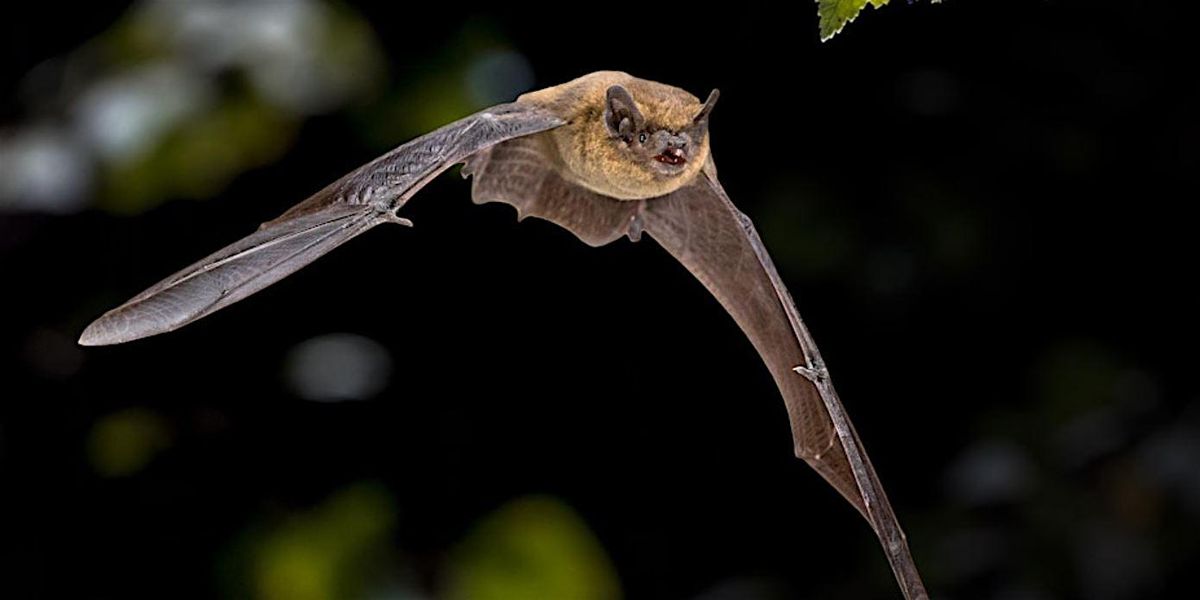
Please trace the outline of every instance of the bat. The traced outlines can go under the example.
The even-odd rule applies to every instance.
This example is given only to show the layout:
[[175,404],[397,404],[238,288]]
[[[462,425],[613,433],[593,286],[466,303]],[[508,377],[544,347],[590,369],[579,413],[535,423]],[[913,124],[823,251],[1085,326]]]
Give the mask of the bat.
[[470,178],[474,203],[500,202],[515,206],[519,220],[532,216],[553,222],[593,247],[625,237],[634,242],[648,234],[698,279],[737,322],[770,371],[784,399],[791,424],[795,452],[861,513],[878,537],[906,600],[928,598],[902,531],[873,468],[843,408],[821,356],[751,221],[734,206],[719,182],[710,149],[708,125],[719,91],[713,90],[704,102],[684,90],[620,72],[594,72],[561,85],[526,93],[513,102],[485,109],[406,143],[346,175],[243,238],[167,278],[97,319],[82,334],[78,343],[88,346],[121,343],[177,329],[261,290],[380,223],[412,224],[397,212],[432,179],[455,164],[465,163],[461,174]]

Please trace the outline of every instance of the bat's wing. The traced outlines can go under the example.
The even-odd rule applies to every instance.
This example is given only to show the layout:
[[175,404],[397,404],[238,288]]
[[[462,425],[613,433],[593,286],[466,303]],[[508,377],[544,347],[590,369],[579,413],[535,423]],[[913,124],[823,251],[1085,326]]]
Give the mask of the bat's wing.
[[907,599],[927,598],[903,534],[865,452],[836,395],[814,343],[750,221],[731,202],[718,182],[711,160],[694,182],[667,196],[640,201],[621,201],[595,193],[563,179],[544,157],[552,154],[538,146],[549,141],[540,136],[511,140],[474,155],[462,172],[473,177],[474,202],[502,202],[515,206],[519,218],[534,217],[545,219],[564,227],[589,245],[600,246],[626,235],[635,240],[644,232],[654,238],[708,288],[745,332],[769,368],[785,400],[791,421],[796,454],[807,462],[865,516],[880,539]]
[[783,396],[790,417],[796,454],[810,465],[863,514],[878,535],[902,589],[909,600],[927,597],[904,537],[877,476],[833,388],[819,354],[790,297],[750,220],[733,205],[717,180],[711,162],[692,184],[664,197],[647,200],[640,216],[643,228],[707,287],[745,332],[769,368]]
[[255,233],[226,247],[171,276],[96,320],[83,333],[79,341],[83,346],[120,343],[176,329],[242,299],[292,273],[345,242],[382,222],[408,223],[394,213],[423,186],[447,168],[498,143],[561,126],[565,122],[547,111],[518,103],[497,106],[475,114],[406,143],[345,176],[278,217],[262,225]]
[[547,156],[557,155],[542,146],[551,142],[544,135],[511,140],[474,155],[462,170],[464,176],[473,176],[472,197],[475,203],[502,202],[516,207],[519,221],[529,217],[541,218],[560,225],[591,246],[601,246],[624,236],[637,237],[637,218],[641,202],[621,201],[591,191],[563,179],[554,166],[547,163]]

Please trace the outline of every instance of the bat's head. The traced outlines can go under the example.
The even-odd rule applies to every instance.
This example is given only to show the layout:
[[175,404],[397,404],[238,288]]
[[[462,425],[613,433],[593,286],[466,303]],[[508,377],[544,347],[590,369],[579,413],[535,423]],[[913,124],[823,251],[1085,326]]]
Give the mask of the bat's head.
[[624,72],[599,71],[558,86],[521,95],[518,101],[547,107],[568,119],[568,125],[550,131],[559,159],[558,163],[568,180],[600,194],[622,200],[648,199],[669,194],[692,182],[709,161],[709,117],[719,95],[714,89],[705,103],[684,89],[634,77]]
[[[707,158],[708,118],[719,95],[714,89],[702,106],[689,94],[690,102],[680,101],[678,93],[659,96],[654,88],[647,90],[646,97],[635,100],[627,88],[621,85],[613,85],[607,88],[603,117],[611,142],[626,159],[659,178],[667,178],[696,175],[701,162]],[[639,102],[648,109],[645,115],[639,107]]]

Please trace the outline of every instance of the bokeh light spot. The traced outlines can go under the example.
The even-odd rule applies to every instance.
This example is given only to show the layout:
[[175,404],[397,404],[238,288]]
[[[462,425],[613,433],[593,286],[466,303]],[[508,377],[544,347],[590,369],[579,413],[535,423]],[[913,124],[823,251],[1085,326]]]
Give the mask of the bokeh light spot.
[[168,424],[161,416],[144,408],[130,408],[104,417],[97,421],[90,433],[87,446],[89,462],[97,473],[106,477],[123,477],[133,475],[144,469],[157,454],[171,444],[171,434]]
[[61,213],[77,211],[88,198],[92,174],[92,166],[88,157],[69,134],[61,129],[45,126],[39,126],[0,135],[0,210],[29,210]]
[[1028,452],[1013,442],[1006,440],[988,440],[977,442],[967,449],[950,469],[947,479],[948,489],[962,502],[972,505],[988,504],[1019,501],[1028,493],[1033,482],[1033,467]]
[[290,351],[285,362],[285,377],[288,384],[298,395],[307,400],[330,402],[367,399],[373,397],[385,387],[392,371],[392,360],[387,350],[375,341],[362,336],[345,333],[322,335],[301,343]]

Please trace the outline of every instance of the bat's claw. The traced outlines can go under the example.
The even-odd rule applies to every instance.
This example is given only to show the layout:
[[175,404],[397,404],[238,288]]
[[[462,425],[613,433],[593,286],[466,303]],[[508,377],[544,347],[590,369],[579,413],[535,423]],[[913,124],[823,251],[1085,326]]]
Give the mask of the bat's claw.
[[793,368],[794,371],[800,374],[810,381],[815,385],[819,385],[828,380],[828,372],[824,367],[819,365],[814,367],[810,367],[802,365]]
[[394,213],[389,211],[383,212],[383,217],[385,221],[411,227],[413,226],[412,220],[400,217]]

